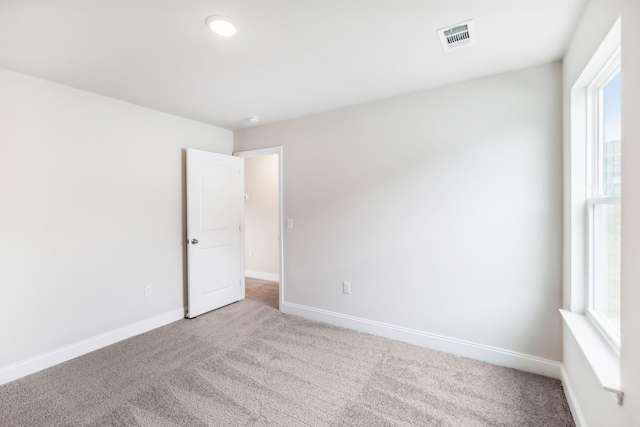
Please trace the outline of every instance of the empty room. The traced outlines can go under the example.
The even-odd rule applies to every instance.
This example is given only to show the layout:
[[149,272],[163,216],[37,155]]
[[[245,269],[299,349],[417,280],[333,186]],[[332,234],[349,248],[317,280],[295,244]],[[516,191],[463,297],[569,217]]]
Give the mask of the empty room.
[[0,426],[535,426],[640,427],[640,213],[640,25],[640,0],[0,0]]

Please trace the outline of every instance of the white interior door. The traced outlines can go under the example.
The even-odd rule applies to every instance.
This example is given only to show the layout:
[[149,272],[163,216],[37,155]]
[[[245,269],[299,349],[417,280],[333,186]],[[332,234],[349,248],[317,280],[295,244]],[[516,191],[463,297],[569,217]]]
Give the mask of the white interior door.
[[241,222],[243,199],[243,159],[231,156],[197,150],[188,149],[187,154],[187,206],[188,310],[187,317],[191,318],[244,298]]

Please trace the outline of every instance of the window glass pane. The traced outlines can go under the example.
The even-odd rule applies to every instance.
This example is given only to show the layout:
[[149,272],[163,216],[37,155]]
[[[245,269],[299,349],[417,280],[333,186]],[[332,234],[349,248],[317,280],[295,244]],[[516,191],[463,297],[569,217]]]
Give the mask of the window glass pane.
[[603,114],[603,138],[601,171],[602,175],[602,184],[601,195],[606,196],[621,196],[621,74],[619,71],[615,76],[602,90]]
[[593,205],[594,233],[594,268],[593,309],[618,337],[620,332],[620,256],[621,224],[620,205],[607,204]]

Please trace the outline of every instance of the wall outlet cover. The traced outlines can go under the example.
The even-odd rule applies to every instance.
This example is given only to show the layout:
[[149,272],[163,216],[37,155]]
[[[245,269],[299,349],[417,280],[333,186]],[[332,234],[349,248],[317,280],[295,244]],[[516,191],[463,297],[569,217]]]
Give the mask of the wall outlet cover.
[[343,282],[343,293],[348,294],[350,294],[350,282]]

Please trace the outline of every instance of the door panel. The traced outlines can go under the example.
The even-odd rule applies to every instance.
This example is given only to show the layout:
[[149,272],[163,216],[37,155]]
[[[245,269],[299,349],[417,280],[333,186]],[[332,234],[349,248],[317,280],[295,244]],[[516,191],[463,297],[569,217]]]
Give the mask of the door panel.
[[222,246],[214,247],[200,250],[202,270],[202,294],[207,295],[213,292],[220,291],[228,289],[233,282],[234,276],[233,271],[229,271],[226,267],[233,262],[233,245],[224,245]]
[[227,230],[230,229],[232,221],[232,192],[236,188],[231,188],[228,184],[233,181],[233,168],[225,165],[221,165],[210,162],[203,162],[201,165],[201,201],[200,208],[202,221],[201,226],[201,231]]
[[187,317],[194,317],[244,298],[244,290],[241,239],[241,220],[243,197],[243,160],[236,157],[196,150],[187,150],[187,198],[188,312]]

